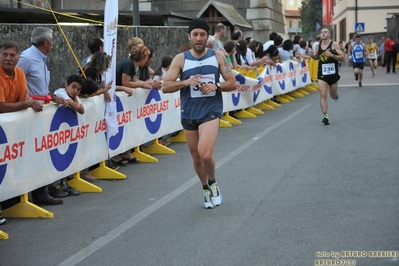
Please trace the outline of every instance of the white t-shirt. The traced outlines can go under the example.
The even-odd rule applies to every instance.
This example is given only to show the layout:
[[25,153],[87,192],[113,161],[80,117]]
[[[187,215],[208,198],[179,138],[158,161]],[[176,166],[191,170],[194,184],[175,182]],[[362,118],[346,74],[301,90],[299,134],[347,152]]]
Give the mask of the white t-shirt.
[[247,48],[246,58],[249,65],[251,65],[255,60],[256,62],[255,56],[253,52],[250,48]]
[[[64,98],[66,100],[74,100],[67,94],[69,93],[67,93],[65,88],[59,88],[61,89],[57,89],[54,93],[57,97]],[[77,97],[78,102],[79,104],[81,103],[79,97]]]
[[320,43],[316,41],[312,44],[312,48],[313,52],[316,52],[316,50],[319,44]]
[[272,45],[274,45],[274,40],[271,40],[267,41],[267,42],[263,44],[263,51],[265,51]]

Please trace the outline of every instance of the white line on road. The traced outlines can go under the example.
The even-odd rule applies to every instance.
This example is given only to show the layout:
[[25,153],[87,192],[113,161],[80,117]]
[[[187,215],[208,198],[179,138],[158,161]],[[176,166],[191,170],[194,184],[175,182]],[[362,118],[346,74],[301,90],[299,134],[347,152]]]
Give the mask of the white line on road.
[[[198,176],[195,176],[179,187],[129,219],[102,237],[98,239],[85,248],[76,253],[61,263],[60,266],[70,266],[75,265],[106,245],[113,240],[156,211],[187,190],[199,181]],[[220,167],[266,135],[272,131],[290,120],[311,106],[311,104],[307,104],[290,115],[269,127],[252,138],[221,159],[216,164],[216,169]]]

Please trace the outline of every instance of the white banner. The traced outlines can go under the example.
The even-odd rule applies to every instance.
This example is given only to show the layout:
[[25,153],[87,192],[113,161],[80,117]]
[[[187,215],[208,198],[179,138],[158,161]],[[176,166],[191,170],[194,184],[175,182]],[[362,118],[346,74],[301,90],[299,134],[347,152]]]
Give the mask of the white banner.
[[116,52],[117,36],[118,14],[118,1],[112,0],[107,0],[105,4],[104,23],[104,52],[105,52],[112,57],[110,69],[105,73],[105,85],[112,81],[112,86],[109,92],[111,95],[111,102],[107,103],[106,113],[107,129],[107,134],[110,136],[114,136],[118,131],[118,126],[116,116],[116,101],[114,95],[115,95],[116,79],[115,77],[116,73]]
[[[117,123],[117,133],[109,139],[109,147],[106,140],[107,123],[104,117],[106,106],[103,96],[80,99],[85,108],[85,113],[80,115],[71,109],[52,104],[45,105],[43,112],[37,113],[30,109],[17,112],[0,114],[0,201],[18,196],[77,172],[99,162],[106,160],[109,152],[111,156],[115,155],[181,129],[180,116],[180,92],[165,94],[157,90],[135,89],[132,97],[127,97],[126,93],[118,92],[115,96],[115,115]],[[277,67],[265,68],[259,77],[255,79],[242,76],[236,72],[237,90],[232,92],[223,92],[224,112],[246,108],[268,99],[275,95],[288,92],[306,85],[310,83],[309,72],[305,64],[294,62],[280,65],[285,74],[277,77],[280,73]]]

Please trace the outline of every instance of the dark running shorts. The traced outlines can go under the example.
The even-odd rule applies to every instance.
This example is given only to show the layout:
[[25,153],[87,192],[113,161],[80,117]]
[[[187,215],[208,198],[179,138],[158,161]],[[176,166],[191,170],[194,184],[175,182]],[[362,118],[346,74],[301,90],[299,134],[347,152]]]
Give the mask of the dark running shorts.
[[364,69],[364,63],[354,63],[353,61],[353,69],[358,68],[362,70]]
[[207,114],[204,118],[196,120],[186,119],[181,119],[181,123],[184,130],[198,130],[199,126],[204,123],[210,121],[221,118],[220,117],[220,115],[210,113],[212,114]]
[[328,85],[332,85],[336,83],[340,80],[340,75],[331,75],[329,76],[322,76],[318,78],[318,79],[323,81],[327,83]]

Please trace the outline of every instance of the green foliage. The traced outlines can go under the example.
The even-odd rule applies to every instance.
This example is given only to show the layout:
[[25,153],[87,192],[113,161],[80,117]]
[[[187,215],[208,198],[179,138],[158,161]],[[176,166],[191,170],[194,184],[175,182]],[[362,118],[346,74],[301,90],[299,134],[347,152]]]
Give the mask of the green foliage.
[[318,23],[321,27],[322,25],[322,1],[320,0],[308,0],[302,2],[301,17],[302,29],[302,33],[311,33],[315,32],[316,28],[316,23]]

